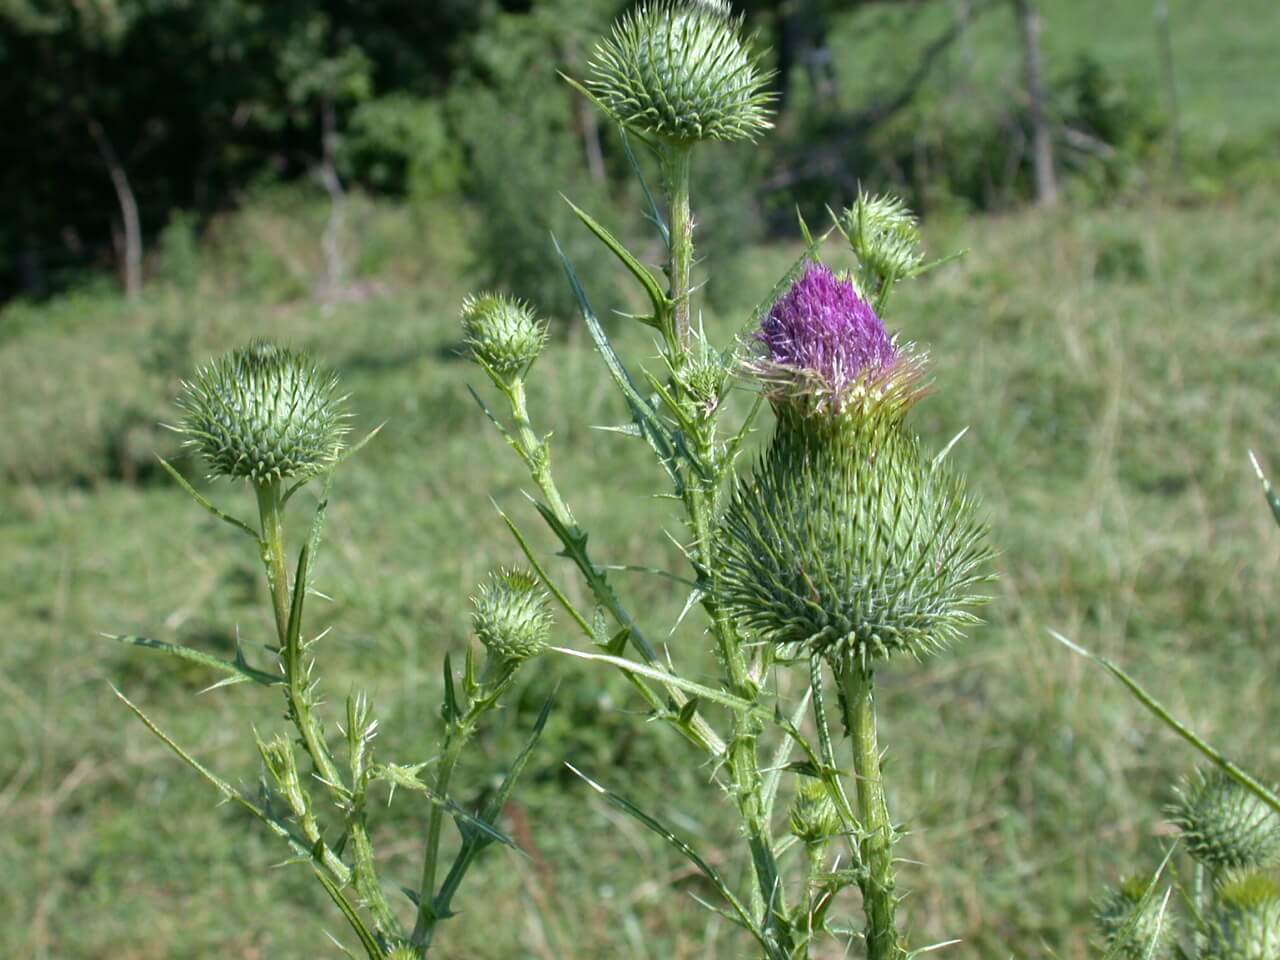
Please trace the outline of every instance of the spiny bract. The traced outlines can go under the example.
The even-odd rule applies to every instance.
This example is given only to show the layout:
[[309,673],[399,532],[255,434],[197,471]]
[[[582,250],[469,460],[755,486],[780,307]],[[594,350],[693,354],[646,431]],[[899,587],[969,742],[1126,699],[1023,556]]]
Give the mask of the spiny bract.
[[518,664],[541,654],[548,644],[552,622],[546,594],[536,576],[527,571],[499,569],[490,575],[473,600],[472,622],[475,633],[490,653],[501,661]]
[[737,485],[721,526],[725,570],[721,579],[722,599],[731,613],[763,637],[782,646],[784,655],[798,655],[803,649],[826,656],[835,664],[872,661],[901,651],[917,657],[944,646],[978,619],[967,609],[988,600],[974,589],[989,578],[981,569],[991,555],[985,541],[986,530],[959,479],[941,465],[924,462],[917,442],[891,410],[864,417],[807,416],[780,406],[775,436],[750,477]]
[[1268,877],[1256,874],[1237,879],[1226,884],[1217,891],[1214,905],[1206,919],[1205,943],[1199,960],[1280,960],[1280,887]]
[[789,811],[789,824],[791,832],[800,841],[811,844],[824,842],[840,833],[841,827],[838,813],[831,799],[826,784],[819,780],[806,778],[801,782]]
[[538,320],[532,307],[525,302],[498,294],[487,293],[465,297],[461,313],[464,341],[477,362],[502,378],[525,373],[541,352],[547,340],[546,324]]
[[1163,897],[1158,896],[1146,897],[1148,882],[1139,877],[1123,882],[1118,888],[1108,891],[1097,904],[1095,915],[1099,946],[1103,952],[1120,960],[1158,960],[1165,956],[1165,949],[1170,939],[1171,925]]
[[343,397],[336,396],[337,377],[314,366],[303,354],[265,341],[256,341],[243,349],[234,351],[202,368],[184,388],[178,402],[186,415],[176,429],[188,437],[187,444],[197,449],[208,462],[211,475],[248,479],[258,484],[311,477],[332,465],[342,451],[346,416],[342,408]]
[[703,140],[753,140],[771,125],[768,108],[773,95],[765,88],[769,76],[760,69],[759,60],[741,36],[741,18],[732,17],[728,3],[721,0],[657,0],[639,7],[616,24],[610,37],[598,44],[588,66],[591,74],[587,87],[607,113],[624,126],[681,145]]
[[1215,870],[1263,868],[1280,863],[1280,816],[1259,798],[1220,770],[1199,771],[1176,791],[1176,800],[1169,810],[1172,821],[1181,828],[1188,851],[1195,860]]

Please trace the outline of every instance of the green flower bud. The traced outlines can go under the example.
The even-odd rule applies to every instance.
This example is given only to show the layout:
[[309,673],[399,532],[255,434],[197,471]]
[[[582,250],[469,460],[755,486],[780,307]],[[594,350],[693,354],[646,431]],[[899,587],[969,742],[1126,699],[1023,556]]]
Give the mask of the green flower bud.
[[1097,905],[1095,919],[1100,950],[1121,960],[1157,960],[1164,956],[1170,939],[1171,924],[1163,908],[1163,898],[1153,896],[1144,904],[1143,899],[1147,891],[1148,881],[1140,876],[1125,881],[1119,888],[1107,892]]
[[552,622],[547,595],[536,576],[527,571],[501,569],[492,573],[473,600],[472,622],[475,633],[491,655],[506,663],[519,664],[542,653],[549,641]]
[[421,960],[422,954],[418,948],[413,947],[410,943],[405,942],[391,945],[387,953],[388,960]]
[[868,663],[903,651],[915,658],[944,646],[978,619],[967,609],[988,600],[974,589],[991,578],[981,570],[992,554],[985,541],[986,530],[960,480],[942,465],[927,461],[893,405],[842,415],[807,414],[792,404],[777,405],[778,424],[772,442],[747,479],[736,486],[721,525],[723,570],[720,595],[728,611],[764,638],[780,645],[783,657],[818,652],[835,664]]
[[703,140],[753,140],[770,126],[768,107],[774,96],[766,89],[767,75],[741,35],[741,17],[734,17],[726,0],[656,0],[639,7],[615,25],[611,37],[598,43],[588,66],[592,75],[586,86],[610,117],[632,129],[682,146]]
[[808,844],[822,843],[842,832],[839,815],[823,781],[805,778],[801,783],[789,811],[790,831],[801,841]]
[[184,388],[178,402],[187,415],[176,429],[188,437],[187,444],[197,449],[209,464],[211,477],[247,478],[257,484],[314,476],[334,464],[343,448],[346,414],[341,407],[345,397],[334,396],[338,378],[315,367],[304,355],[265,341],[256,341],[204,367]]
[[1169,811],[1171,820],[1181,828],[1187,849],[1196,861],[1214,870],[1263,868],[1280,863],[1280,816],[1260,799],[1220,770],[1199,771],[1180,788],[1175,791],[1177,798]]
[[877,295],[885,284],[910,276],[921,266],[923,259],[919,231],[915,217],[900,199],[890,196],[872,196],[861,192],[853,206],[844,211],[838,225],[858,260],[861,292],[865,298]]
[[494,374],[503,378],[524,374],[540,354],[547,340],[546,324],[538,320],[532,307],[524,302],[498,294],[487,293],[476,296],[470,295],[464,300],[461,315],[464,339],[475,360]]
[[1200,955],[1201,960],[1280,960],[1280,885],[1268,877],[1258,874],[1253,874],[1232,881],[1220,888],[1207,918],[1204,947]]

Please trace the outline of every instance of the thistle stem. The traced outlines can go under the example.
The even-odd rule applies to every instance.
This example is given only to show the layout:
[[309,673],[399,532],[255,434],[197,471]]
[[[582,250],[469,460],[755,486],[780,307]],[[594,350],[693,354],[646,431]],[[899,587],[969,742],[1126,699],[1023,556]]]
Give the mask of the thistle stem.
[[683,352],[689,345],[691,333],[691,316],[690,299],[692,266],[694,257],[693,236],[693,222],[690,200],[690,180],[692,148],[688,146],[670,146],[667,158],[667,173],[671,198],[670,249],[670,269],[671,299],[674,304],[674,326],[676,342]]
[[261,543],[281,651],[286,646],[290,605],[290,596],[284,534],[282,494],[281,484],[277,482],[255,483],[261,526]]
[[[261,542],[277,629],[280,655],[285,671],[288,711],[321,780],[328,788],[336,804],[351,813],[352,798],[324,739],[322,728],[313,713],[311,695],[307,688],[300,625],[291,625],[291,612],[295,602],[294,592],[306,589],[304,565],[299,563],[297,580],[290,589],[284,527],[284,488],[278,480],[255,484],[260,516]],[[362,815],[358,812],[350,821],[356,863],[354,874],[360,896],[364,899],[381,930],[397,934],[399,927],[377,880],[374,856]]]
[[412,940],[424,949],[430,944],[439,918],[436,914],[434,899],[441,833],[444,819],[444,804],[453,771],[474,726],[469,719],[451,723],[446,734],[444,748],[433,786],[434,794],[429,820],[418,906]]
[[852,740],[857,794],[861,823],[865,832],[861,844],[861,858],[867,870],[861,883],[866,923],[867,960],[902,960],[907,954],[896,926],[892,845],[894,833],[883,788],[873,695],[873,675],[871,670],[859,664],[850,664],[837,669],[837,677],[841,687],[846,724]]
[[[732,733],[725,751],[725,761],[751,853],[756,882],[752,887],[751,906],[770,937],[781,947],[789,951],[791,941],[781,883],[763,793],[758,754],[759,721],[743,711],[734,715]],[[683,499],[694,542],[693,553],[697,574],[704,583],[702,604],[711,622],[711,628],[733,693],[754,703],[759,697],[759,686],[751,674],[738,630],[718,601],[714,528],[720,476],[709,479],[698,477],[686,486]],[[669,275],[671,287],[669,297],[674,307],[674,348],[668,357],[672,371],[679,371],[685,364],[691,344],[691,274],[694,257],[693,222],[690,197],[691,146],[670,146],[665,158],[670,202],[671,245]],[[712,462],[715,444],[715,419],[703,419],[693,440],[704,462]]]

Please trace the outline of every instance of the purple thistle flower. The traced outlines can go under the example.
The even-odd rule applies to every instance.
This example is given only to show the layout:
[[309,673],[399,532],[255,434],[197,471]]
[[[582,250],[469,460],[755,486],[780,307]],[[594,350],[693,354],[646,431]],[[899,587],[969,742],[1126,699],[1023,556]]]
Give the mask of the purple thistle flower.
[[850,281],[840,279],[825,265],[810,262],[801,278],[773,305],[756,338],[768,349],[767,365],[776,368],[789,368],[814,381],[836,398],[842,397],[849,387],[890,370],[898,359],[899,349],[872,307],[862,299]]

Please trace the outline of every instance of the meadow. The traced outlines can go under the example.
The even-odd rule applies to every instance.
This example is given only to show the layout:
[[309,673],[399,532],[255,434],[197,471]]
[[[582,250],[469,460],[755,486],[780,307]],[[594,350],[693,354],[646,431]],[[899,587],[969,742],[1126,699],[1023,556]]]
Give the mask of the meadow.
[[[1052,627],[1122,662],[1207,735],[1263,771],[1277,769],[1276,612],[1269,599],[1280,568],[1280,544],[1246,458],[1250,448],[1280,470],[1277,418],[1280,276],[1273,235],[1280,195],[1261,186],[1196,202],[934,222],[926,233],[931,251],[969,250],[964,259],[904,288],[894,310],[904,335],[930,348],[936,393],[915,412],[917,430],[935,447],[968,426],[954,453],[985,500],[999,552],[997,598],[971,641],[939,658],[886,673],[882,708],[899,814],[911,831],[903,875],[919,940],[962,937],[964,956],[1086,956],[1091,898],[1101,886],[1155,858],[1170,784],[1194,762],[1107,678],[1048,638]],[[0,949],[10,957],[316,957],[332,947],[299,918],[329,908],[299,869],[271,869],[281,852],[192,777],[115,702],[106,682],[116,683],[226,778],[252,784],[260,762],[244,748],[249,725],[271,730],[281,710],[275,695],[238,687],[200,694],[211,677],[113,644],[98,632],[140,633],[228,654],[238,633],[251,650],[268,628],[259,573],[228,531],[197,511],[156,468],[151,451],[178,455],[176,439],[154,425],[172,418],[177,379],[197,362],[255,334],[303,345],[342,374],[360,428],[387,426],[338,478],[320,586],[334,601],[318,608],[334,696],[366,686],[385,717],[379,742],[394,754],[431,754],[440,654],[466,644],[468,592],[490,564],[518,559],[488,497],[536,529],[521,491],[527,479],[465,391],[478,372],[458,359],[457,307],[465,290],[445,248],[398,213],[369,209],[385,233],[442,251],[427,276],[384,263],[385,287],[330,308],[237,286],[245,240],[280,253],[306,250],[305,225],[290,217],[240,218],[222,255],[215,246],[185,282],[158,283],[137,308],[93,290],[5,312],[0,354],[3,407],[0,704],[11,747],[0,760],[0,888],[10,921],[0,926]],[[641,707],[620,680],[566,661],[543,660],[472,762],[480,776],[519,740],[547,690],[559,684],[554,717],[506,822],[528,855],[491,855],[459,905],[483,921],[450,923],[440,943],[445,957],[734,957],[746,947],[691,903],[698,884],[669,851],[593,799],[563,763],[595,773],[714,849],[727,828],[705,812],[706,773],[681,762],[685,746],[666,728],[632,723]],[[558,475],[602,559],[675,566],[669,505],[646,497],[648,463],[628,442],[590,429],[621,420],[588,342],[566,322],[531,385],[533,411],[555,431]],[[758,278],[754,288],[719,292],[707,326],[727,335],[796,253],[786,246],[742,250],[732,276]],[[619,583],[655,633],[675,622],[680,602],[661,582],[632,573]],[[411,842],[422,829],[410,804],[377,837],[408,883]],[[700,637],[682,628],[668,642],[685,665],[707,657]],[[654,353],[645,334],[618,321],[618,340],[637,363]],[[216,494],[235,505],[247,492],[222,484]]]
[[[287,960],[338,955],[313,918],[338,935],[342,920],[307,876],[248,817],[225,805],[128,714],[107,686],[114,683],[227,780],[252,786],[261,774],[249,733],[281,728],[279,696],[243,686],[204,692],[215,677],[103,638],[132,632],[229,656],[238,637],[252,652],[271,634],[262,572],[231,530],[198,511],[156,464],[159,453],[218,502],[249,510],[247,489],[209,482],[169,430],[180,380],[209,358],[260,335],[305,348],[341,374],[359,432],[386,426],[337,476],[317,586],[333,599],[313,606],[334,714],[349,688],[368,689],[383,720],[377,746],[394,757],[432,755],[437,742],[441,655],[468,644],[469,594],[490,566],[520,560],[494,503],[551,548],[524,493],[529,477],[467,393],[484,375],[463,360],[458,309],[469,288],[474,213],[448,197],[416,209],[352,192],[353,284],[328,305],[313,296],[325,209],[316,192],[297,186],[260,191],[200,236],[180,220],[155,246],[146,296],[130,304],[101,276],[42,300],[0,305],[0,731],[0,955],[24,960],[220,957]],[[1186,183],[1149,180],[1105,202],[1072,194],[1064,209],[967,216],[946,205],[924,225],[930,254],[967,254],[897,292],[889,324],[929,350],[934,388],[911,417],[930,448],[968,431],[951,453],[985,504],[998,557],[994,601],[967,642],[922,664],[896,663],[881,676],[881,718],[895,814],[909,830],[900,875],[915,944],[959,937],[953,957],[1090,957],[1092,898],[1123,875],[1152,869],[1175,829],[1162,819],[1173,785],[1198,759],[1099,670],[1052,640],[1051,628],[1117,661],[1230,755],[1266,775],[1280,773],[1279,615],[1280,539],[1248,460],[1249,450],[1280,477],[1280,192],[1265,152],[1275,139],[1267,41],[1276,5],[1249,0],[1234,18],[1188,0],[1171,4],[1192,164]],[[617,675],[549,656],[522,673],[522,691],[479,738],[462,781],[491,788],[552,689],[557,705],[503,824],[524,852],[489,851],[437,942],[440,956],[476,960],[696,960],[753,955],[737,932],[691,899],[707,891],[677,854],[596,798],[564,765],[569,761],[680,829],[724,872],[742,871],[731,830],[711,800],[710,769],[690,765],[688,746],[667,726],[642,723],[643,705]],[[555,315],[553,340],[529,384],[533,416],[552,431],[560,485],[602,561],[677,568],[672,504],[651,498],[654,465],[638,444],[592,428],[627,418],[580,323]],[[1046,2],[1049,58],[1060,65],[1084,45],[1111,70],[1151,75],[1158,69],[1146,4]],[[740,328],[800,247],[781,241],[708,252],[704,323],[722,341]],[[705,638],[676,622],[684,599],[659,578],[618,571],[618,589],[691,676],[712,665]],[[412,884],[427,807],[399,798],[374,837],[395,881]],[[832,31],[846,97],[871,86],[894,50],[869,51],[852,19]],[[988,15],[971,33],[966,83],[998,83],[1015,68]],[[617,318],[610,328],[631,364],[655,362],[649,330]],[[903,21],[916,51],[951,14]],[[1258,166],[1215,164],[1238,145]],[[556,641],[578,641],[562,621]]]

